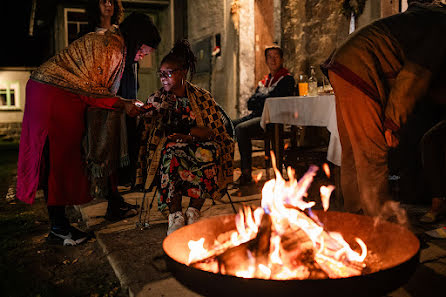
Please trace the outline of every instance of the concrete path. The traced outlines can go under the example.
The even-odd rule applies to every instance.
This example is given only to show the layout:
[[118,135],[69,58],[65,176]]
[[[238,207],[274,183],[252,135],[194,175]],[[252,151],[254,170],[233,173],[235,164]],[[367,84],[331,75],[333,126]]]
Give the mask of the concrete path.
[[[162,247],[162,242],[166,236],[167,226],[167,213],[162,213],[157,210],[157,201],[153,203],[149,218],[149,227],[141,228],[139,222],[139,216],[113,223],[109,222],[104,219],[107,204],[105,200],[96,200],[78,208],[88,229],[95,231],[97,239],[121,283],[122,288],[129,291],[129,296],[185,296],[199,296],[183,286],[173,278],[166,268],[165,257]],[[233,189],[229,192],[237,210],[242,204],[260,206],[260,194],[263,183],[243,190]],[[211,200],[207,200],[202,209],[202,218],[234,213],[227,196],[213,205]],[[121,193],[127,202],[141,205],[143,193],[127,193],[126,188],[120,188]],[[183,211],[187,208],[189,198],[183,197]],[[146,195],[147,199],[151,200],[155,193],[151,192]],[[239,171],[235,171],[235,179],[240,175]],[[256,170],[255,174],[265,171],[263,170]],[[143,214],[142,221],[147,222]]]
[[[162,242],[166,235],[167,225],[167,214],[158,212],[156,200],[151,210],[149,218],[150,224],[148,228],[136,227],[140,216],[114,223],[106,222],[103,217],[106,209],[106,201],[95,201],[79,208],[87,227],[96,232],[98,242],[103,249],[121,283],[123,290],[128,290],[130,296],[149,296],[180,297],[199,296],[183,286],[174,279],[166,267],[165,256],[162,249]],[[411,205],[405,205],[411,224],[411,229],[418,237],[422,245],[420,264],[416,272],[406,285],[391,293],[387,296],[396,297],[443,296],[446,282],[446,240],[432,239],[423,232],[432,229],[442,224],[446,226],[446,220],[439,224],[425,225],[417,223],[420,216],[426,211],[426,207],[418,207]],[[262,183],[244,191],[235,190],[229,191],[237,209],[243,204],[260,205],[260,195]],[[213,205],[208,200],[203,207],[202,212],[203,217],[207,217],[224,214],[229,214],[233,212],[227,197]],[[128,202],[141,204],[143,193],[127,193],[126,188],[121,188],[122,194]],[[189,203],[186,197],[183,202],[184,211]],[[150,193],[146,196],[151,199],[154,193]],[[236,170],[235,179],[241,173]],[[259,169],[255,173],[265,172]]]

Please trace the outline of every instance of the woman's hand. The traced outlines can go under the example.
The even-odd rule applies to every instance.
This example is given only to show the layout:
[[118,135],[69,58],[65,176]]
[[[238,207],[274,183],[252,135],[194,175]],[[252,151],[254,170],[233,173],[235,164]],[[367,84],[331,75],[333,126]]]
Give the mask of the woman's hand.
[[182,134],[175,133],[171,135],[170,135],[167,137],[169,141],[173,142],[177,142],[182,143],[182,142],[187,143],[191,143],[195,141],[196,139],[194,136]]
[[123,108],[128,116],[129,115],[131,117],[135,117],[141,113],[142,111],[141,107],[143,104],[141,101],[137,100],[122,100],[124,104],[123,107]]
[[140,106],[141,106],[142,102],[138,100],[126,100],[121,98],[120,100],[116,101],[116,103],[112,107],[117,108],[125,111],[128,116],[134,117],[140,114],[142,110]]

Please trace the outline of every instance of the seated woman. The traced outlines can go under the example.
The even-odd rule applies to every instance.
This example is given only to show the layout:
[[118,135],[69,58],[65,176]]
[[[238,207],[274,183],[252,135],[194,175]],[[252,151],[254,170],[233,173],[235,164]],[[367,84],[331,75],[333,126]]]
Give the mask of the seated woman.
[[[145,188],[149,189],[155,180],[160,196],[160,211],[167,205],[170,213],[169,220],[168,235],[186,224],[192,224],[200,218],[200,210],[206,198],[218,199],[222,196],[222,192],[232,180],[233,169],[232,165],[234,146],[233,140],[226,131],[216,107],[216,103],[209,92],[190,83],[186,79],[188,72],[194,76],[196,59],[187,40],[177,41],[171,51],[162,59],[159,72],[160,79],[163,87],[154,94],[149,97],[147,104],[143,107],[147,112],[145,116],[145,126],[142,135],[138,161],[139,165],[137,170],[136,183],[141,184],[145,182]],[[182,195],[192,198],[184,216],[182,212]],[[153,179],[158,172],[159,178]]]

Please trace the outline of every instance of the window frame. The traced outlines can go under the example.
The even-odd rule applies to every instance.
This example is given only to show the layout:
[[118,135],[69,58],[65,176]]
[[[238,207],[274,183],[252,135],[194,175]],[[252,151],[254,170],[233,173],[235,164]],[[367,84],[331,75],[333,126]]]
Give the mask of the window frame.
[[[86,13],[86,9],[81,8],[65,7],[64,10],[64,36],[64,44],[66,48],[69,45],[68,40],[68,23],[69,25],[68,18],[68,13],[71,12]],[[77,22],[78,24],[80,23],[85,23],[84,22]],[[88,26],[88,22],[85,22],[86,25],[87,24]]]
[[[0,81],[0,90],[6,90],[6,105],[0,105],[0,111],[9,110],[20,110],[20,82],[18,81]],[[11,105],[11,90],[13,90],[14,98],[14,105]]]

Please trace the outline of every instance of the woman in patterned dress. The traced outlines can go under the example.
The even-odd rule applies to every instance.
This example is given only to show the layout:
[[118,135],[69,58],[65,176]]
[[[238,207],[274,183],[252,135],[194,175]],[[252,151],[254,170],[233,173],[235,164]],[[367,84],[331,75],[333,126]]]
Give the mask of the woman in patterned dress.
[[[194,75],[196,59],[187,40],[177,41],[174,47],[163,59],[160,65],[159,75],[163,87],[149,98],[147,103],[144,107],[147,111],[145,119],[145,130],[142,136],[142,144],[139,155],[140,167],[137,172],[137,183],[145,183],[146,190],[155,182],[159,190],[160,206],[161,210],[167,206],[170,210],[168,234],[187,224],[192,224],[200,218],[200,210],[206,198],[218,199],[222,196],[221,192],[232,179],[232,161],[234,145],[221,120],[220,114],[216,109],[216,104],[210,93],[186,81],[188,72]],[[184,216],[182,212],[182,196],[190,196],[190,202]],[[153,179],[158,172],[159,178]]]

